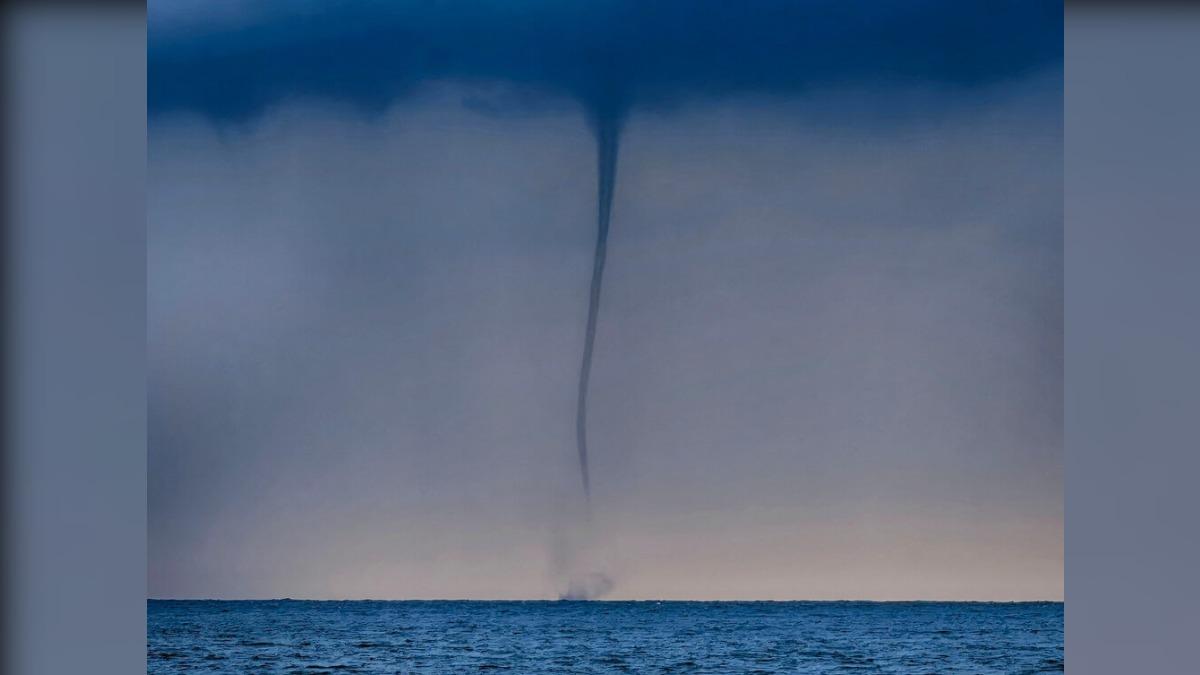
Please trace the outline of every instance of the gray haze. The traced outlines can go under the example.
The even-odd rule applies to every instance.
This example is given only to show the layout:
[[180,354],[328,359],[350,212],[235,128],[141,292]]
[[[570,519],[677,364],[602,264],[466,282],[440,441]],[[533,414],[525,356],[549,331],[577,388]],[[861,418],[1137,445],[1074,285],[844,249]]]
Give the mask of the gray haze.
[[802,598],[1053,599],[1062,598],[1061,72],[1054,71],[964,94],[915,87],[889,91],[828,90],[796,98],[738,97],[626,118],[588,402],[592,524],[580,535],[575,407],[596,227],[596,147],[583,110],[566,98],[536,116],[497,114],[511,91],[498,85],[437,83],[375,117],[329,103],[294,100],[232,129],[181,114],[159,119],[150,130],[148,226],[150,382],[149,592],[152,597],[557,597],[580,556],[611,578],[613,598]]

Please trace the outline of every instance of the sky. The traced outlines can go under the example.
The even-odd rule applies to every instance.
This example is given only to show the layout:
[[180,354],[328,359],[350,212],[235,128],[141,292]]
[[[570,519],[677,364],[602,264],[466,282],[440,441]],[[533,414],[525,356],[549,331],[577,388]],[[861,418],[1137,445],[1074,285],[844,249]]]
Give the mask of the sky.
[[[1048,3],[878,3],[853,14],[837,3],[762,2],[680,3],[464,3],[228,4],[220,13],[194,2],[150,4],[148,208],[149,474],[149,596],[205,598],[555,598],[581,569],[604,574],[611,599],[1062,599],[1062,166],[1061,7]],[[588,409],[592,496],[590,516],[583,514],[575,450],[575,395],[596,232],[597,127],[619,127],[619,157]]]

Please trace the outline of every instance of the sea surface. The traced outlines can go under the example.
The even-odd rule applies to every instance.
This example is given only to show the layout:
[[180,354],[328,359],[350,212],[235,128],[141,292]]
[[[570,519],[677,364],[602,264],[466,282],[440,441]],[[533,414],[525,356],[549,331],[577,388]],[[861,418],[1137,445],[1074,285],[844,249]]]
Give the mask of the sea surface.
[[1063,672],[1063,603],[679,602],[606,602],[345,601],[150,601],[148,605],[148,673],[469,673],[502,671],[516,673],[806,673],[1002,674]]

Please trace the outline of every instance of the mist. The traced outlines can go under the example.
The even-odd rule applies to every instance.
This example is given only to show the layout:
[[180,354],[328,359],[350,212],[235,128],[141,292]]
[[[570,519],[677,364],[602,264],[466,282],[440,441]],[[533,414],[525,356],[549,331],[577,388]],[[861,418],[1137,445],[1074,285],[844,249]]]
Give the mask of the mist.
[[538,115],[503,113],[519,89],[500,83],[433,82],[372,115],[332,100],[282,103],[235,127],[187,112],[159,115],[151,127],[149,163],[150,595],[156,597],[389,597],[551,598],[605,590],[614,598],[1061,598],[1061,74],[1053,69],[965,93],[929,85],[890,89],[840,87],[784,98],[749,95],[629,113],[622,126],[618,190],[613,191],[601,320],[596,325],[587,420],[593,511],[586,537],[579,534],[578,382],[597,241],[597,152],[586,109],[570,96],[541,95]]
[[542,115],[569,99],[580,108],[594,137],[597,168],[596,233],[575,409],[576,447],[585,508],[592,498],[587,423],[589,396],[623,123],[632,111],[667,111],[733,96],[792,95],[829,87],[949,86],[967,91],[1043,68],[1061,56],[1055,6],[1039,0],[980,6],[938,1],[874,7],[867,13],[835,3],[752,2],[733,9],[721,2],[645,3],[617,0],[587,4],[450,2],[430,3],[360,3],[332,8],[309,3],[231,4],[225,10],[207,13],[185,3],[162,3],[150,11],[149,110],[152,115],[182,111],[200,114],[223,125],[251,122],[273,107],[304,99],[335,101],[372,114],[413,96],[431,81],[494,82],[508,89],[511,95],[489,101],[472,100],[471,107],[493,114]]

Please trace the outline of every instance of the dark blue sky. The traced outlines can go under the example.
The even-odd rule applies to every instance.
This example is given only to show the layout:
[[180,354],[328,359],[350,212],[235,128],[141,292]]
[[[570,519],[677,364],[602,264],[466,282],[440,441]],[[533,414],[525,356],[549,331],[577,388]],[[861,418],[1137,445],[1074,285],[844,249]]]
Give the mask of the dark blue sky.
[[269,2],[237,22],[205,20],[204,14],[154,23],[149,37],[149,107],[152,114],[179,109],[198,111],[219,119],[240,119],[293,96],[330,98],[378,111],[425,80],[497,80],[528,86],[531,96],[517,105],[537,106],[537,92],[575,98],[595,116],[618,114],[631,106],[669,106],[687,99],[749,93],[795,93],[812,87],[846,85],[902,85],[920,81],[967,87],[1019,76],[1062,62],[1062,5],[1049,0],[964,1],[960,0],[877,0],[869,3],[828,0],[592,0],[584,2],[553,0],[425,0],[326,4]]

